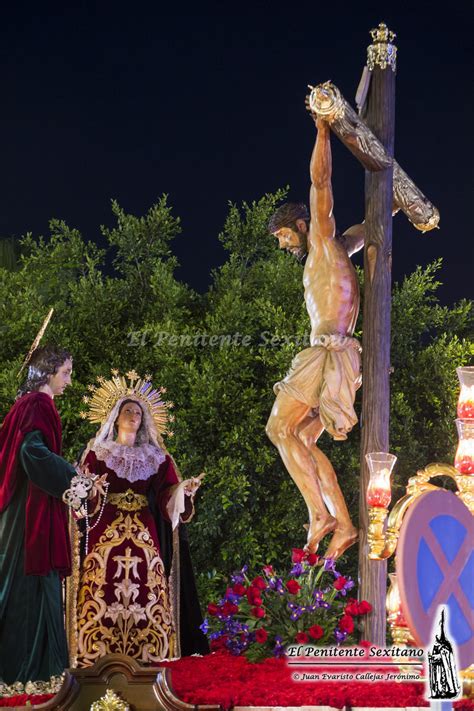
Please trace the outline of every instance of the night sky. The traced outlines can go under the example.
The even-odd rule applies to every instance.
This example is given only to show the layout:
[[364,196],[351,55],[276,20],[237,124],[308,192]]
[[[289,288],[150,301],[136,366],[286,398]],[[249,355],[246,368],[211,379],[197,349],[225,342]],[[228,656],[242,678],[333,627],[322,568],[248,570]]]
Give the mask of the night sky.
[[[113,224],[109,199],[116,198],[125,210],[141,216],[164,191],[182,223],[183,233],[173,245],[181,265],[177,276],[202,292],[209,283],[211,269],[223,263],[226,256],[217,238],[226,217],[229,202],[250,201],[289,183],[293,200],[307,200],[309,188],[308,165],[316,131],[303,106],[307,85],[331,79],[352,105],[370,40],[369,30],[383,20],[398,36],[396,159],[441,212],[441,229],[422,236],[400,212],[394,220],[394,278],[398,280],[416,267],[443,255],[441,300],[446,303],[473,295],[472,278],[472,108],[468,107],[472,66],[469,5],[456,1],[436,7],[434,3],[416,3],[416,9],[407,9],[410,3],[331,3],[289,2],[278,11],[274,2],[197,4],[188,12],[180,4],[91,2],[64,6],[48,2],[31,7],[19,4],[2,12],[2,150],[0,236],[47,233],[48,220],[55,216],[80,229],[87,239],[99,240],[99,224]],[[335,213],[339,230],[363,219],[363,168],[333,136]]]

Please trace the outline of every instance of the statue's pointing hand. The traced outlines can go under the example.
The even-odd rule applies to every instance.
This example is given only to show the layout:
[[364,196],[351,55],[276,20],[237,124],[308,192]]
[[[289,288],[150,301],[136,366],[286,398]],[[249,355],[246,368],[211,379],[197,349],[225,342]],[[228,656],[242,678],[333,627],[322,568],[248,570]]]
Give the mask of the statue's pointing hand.
[[203,471],[199,476],[195,477],[191,477],[190,479],[185,480],[185,494],[189,496],[194,496],[200,486],[205,475]]

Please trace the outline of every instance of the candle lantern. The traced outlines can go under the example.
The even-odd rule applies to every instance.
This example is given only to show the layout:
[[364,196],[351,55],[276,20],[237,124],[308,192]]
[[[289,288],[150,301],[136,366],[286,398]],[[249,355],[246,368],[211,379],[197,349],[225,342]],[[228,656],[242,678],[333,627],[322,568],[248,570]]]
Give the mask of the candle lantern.
[[412,641],[410,631],[403,614],[396,573],[389,574],[390,584],[386,599],[386,608],[392,637],[394,644],[401,646],[405,646]]
[[468,366],[464,367],[458,367],[456,370],[460,383],[460,391],[457,408],[457,415],[459,419],[474,419],[474,366]]
[[459,442],[455,457],[454,465],[461,475],[474,475],[474,419],[456,419],[456,425],[459,438]]
[[391,626],[408,627],[402,611],[401,605],[401,601],[396,573],[389,573],[390,586],[387,593],[386,604],[386,608],[388,615],[388,620]]
[[391,499],[391,491],[390,476],[397,457],[388,453],[378,452],[366,454],[370,477],[367,493],[367,502],[370,507],[376,507],[387,508]]
[[369,558],[377,560],[385,547],[384,532],[384,526],[391,497],[390,476],[397,458],[389,453],[379,452],[374,452],[366,455],[370,476],[366,497],[368,506],[369,521],[368,532]]

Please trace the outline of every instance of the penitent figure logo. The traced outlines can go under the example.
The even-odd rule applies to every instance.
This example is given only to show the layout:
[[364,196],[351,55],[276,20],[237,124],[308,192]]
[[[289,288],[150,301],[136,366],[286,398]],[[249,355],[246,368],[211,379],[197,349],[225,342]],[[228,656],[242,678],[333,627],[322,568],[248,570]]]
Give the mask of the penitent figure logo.
[[431,649],[428,653],[430,698],[435,699],[450,699],[458,696],[460,692],[460,685],[456,670],[455,657],[452,645],[445,635],[444,626],[444,616],[445,612],[443,607],[439,622],[439,634],[435,634],[433,645]]

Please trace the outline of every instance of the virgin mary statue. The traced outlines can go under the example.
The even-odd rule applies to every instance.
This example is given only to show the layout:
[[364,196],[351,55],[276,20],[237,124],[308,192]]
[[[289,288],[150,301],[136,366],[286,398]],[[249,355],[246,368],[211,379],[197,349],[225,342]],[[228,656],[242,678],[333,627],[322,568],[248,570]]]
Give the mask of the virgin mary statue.
[[182,481],[172,458],[166,450],[161,436],[166,430],[169,403],[162,402],[162,389],[155,390],[148,379],[143,380],[133,371],[127,374],[128,381],[114,370],[111,380],[102,379],[88,400],[89,410],[85,417],[102,424],[97,434],[88,444],[81,459],[83,468],[105,479],[105,495],[95,502],[95,511],[87,511],[81,522],[82,531],[77,549],[76,594],[69,597],[69,630],[72,662],[80,666],[89,666],[106,654],[115,653],[125,654],[147,664],[207,650],[207,642],[198,627],[202,622],[185,531],[181,524],[190,520],[194,512],[194,495],[201,481],[200,477]]

